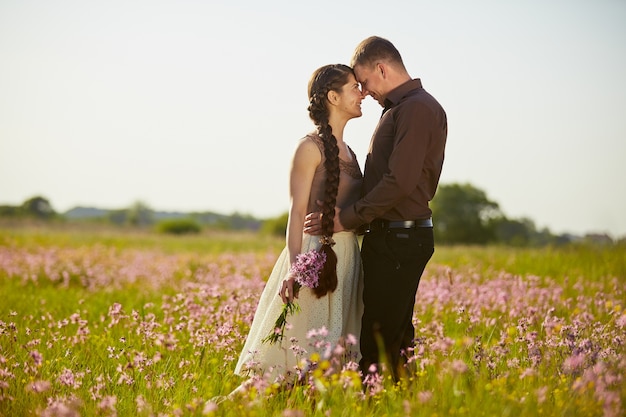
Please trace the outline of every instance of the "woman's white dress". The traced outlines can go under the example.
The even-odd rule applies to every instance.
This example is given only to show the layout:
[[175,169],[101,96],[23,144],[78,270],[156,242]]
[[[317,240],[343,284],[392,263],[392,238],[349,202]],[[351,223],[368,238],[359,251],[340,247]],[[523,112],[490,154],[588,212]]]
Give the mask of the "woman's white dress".
[[[261,342],[274,328],[275,322],[284,307],[279,292],[283,281],[289,270],[290,262],[287,247],[282,251],[261,295],[250,330],[235,370],[237,375],[269,375],[275,377],[285,376],[293,372],[296,367],[302,364],[301,359],[310,358],[315,351],[323,357],[341,341],[350,336],[352,340],[359,338],[363,308],[362,297],[363,284],[361,259],[357,237],[353,232],[346,231],[333,234],[334,244],[333,249],[337,256],[337,269],[338,285],[335,291],[318,299],[310,288],[302,287],[296,300],[301,311],[287,317],[288,324],[281,343]],[[337,207],[344,207],[359,199],[362,178],[361,171],[353,152],[351,162],[340,160],[340,180],[337,198]],[[315,134],[310,134],[302,140],[313,140],[318,146],[322,154],[322,161],[315,174],[309,204],[309,211],[319,211],[315,201],[322,199],[326,172],[324,166],[323,145],[320,138]],[[319,237],[304,234],[301,253],[320,248]],[[323,340],[329,343],[315,344],[308,337],[310,330],[321,330],[327,333]],[[360,359],[357,343],[347,346],[354,362]]]

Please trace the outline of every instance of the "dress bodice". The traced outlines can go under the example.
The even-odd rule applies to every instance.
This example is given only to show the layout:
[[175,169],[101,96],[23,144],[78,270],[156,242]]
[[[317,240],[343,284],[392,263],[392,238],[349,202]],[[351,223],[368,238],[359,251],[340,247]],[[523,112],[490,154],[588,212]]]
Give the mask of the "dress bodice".
[[[343,208],[352,204],[360,198],[362,182],[362,173],[355,154],[349,146],[348,148],[352,156],[352,161],[346,161],[339,158],[340,177],[336,202],[336,207]],[[312,133],[306,136],[306,138],[312,140],[319,148],[321,155],[321,161],[315,172],[312,184],[308,205],[308,212],[320,211],[320,207],[316,203],[317,200],[324,200],[324,195],[326,176],[324,149],[324,145],[322,140],[317,133]]]

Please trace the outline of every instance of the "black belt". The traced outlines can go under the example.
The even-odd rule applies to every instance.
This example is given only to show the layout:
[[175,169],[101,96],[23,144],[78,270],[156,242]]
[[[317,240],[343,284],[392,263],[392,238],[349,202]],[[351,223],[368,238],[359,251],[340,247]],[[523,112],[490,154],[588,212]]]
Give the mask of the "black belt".
[[392,229],[396,228],[400,229],[423,228],[429,228],[433,227],[432,217],[425,219],[411,220],[401,221],[393,221],[382,219],[376,219],[371,222],[368,226],[367,230],[370,231]]

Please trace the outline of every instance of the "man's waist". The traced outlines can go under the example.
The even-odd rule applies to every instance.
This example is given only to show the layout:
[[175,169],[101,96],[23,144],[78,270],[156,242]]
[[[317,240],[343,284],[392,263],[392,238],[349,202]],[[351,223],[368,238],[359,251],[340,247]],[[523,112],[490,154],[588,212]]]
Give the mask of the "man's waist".
[[367,230],[370,231],[392,229],[400,229],[423,228],[432,228],[433,226],[432,218],[429,217],[425,219],[405,220],[397,220],[375,219],[367,225]]

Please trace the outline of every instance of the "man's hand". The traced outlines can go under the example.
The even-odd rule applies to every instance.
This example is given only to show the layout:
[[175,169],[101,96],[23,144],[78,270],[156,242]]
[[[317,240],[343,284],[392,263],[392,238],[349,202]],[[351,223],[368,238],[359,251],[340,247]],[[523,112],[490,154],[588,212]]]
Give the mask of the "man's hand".
[[303,228],[304,233],[312,235],[322,235],[322,228],[321,224],[322,212],[314,212],[306,215],[304,225],[304,230]]
[[[322,235],[322,223],[321,225],[322,213],[320,212],[313,212],[306,215],[303,229],[304,233],[311,235]],[[335,215],[333,220],[334,224],[334,228],[333,232],[336,233],[345,230],[339,219],[340,208],[335,207]],[[322,204],[318,199],[317,204],[320,205]]]

